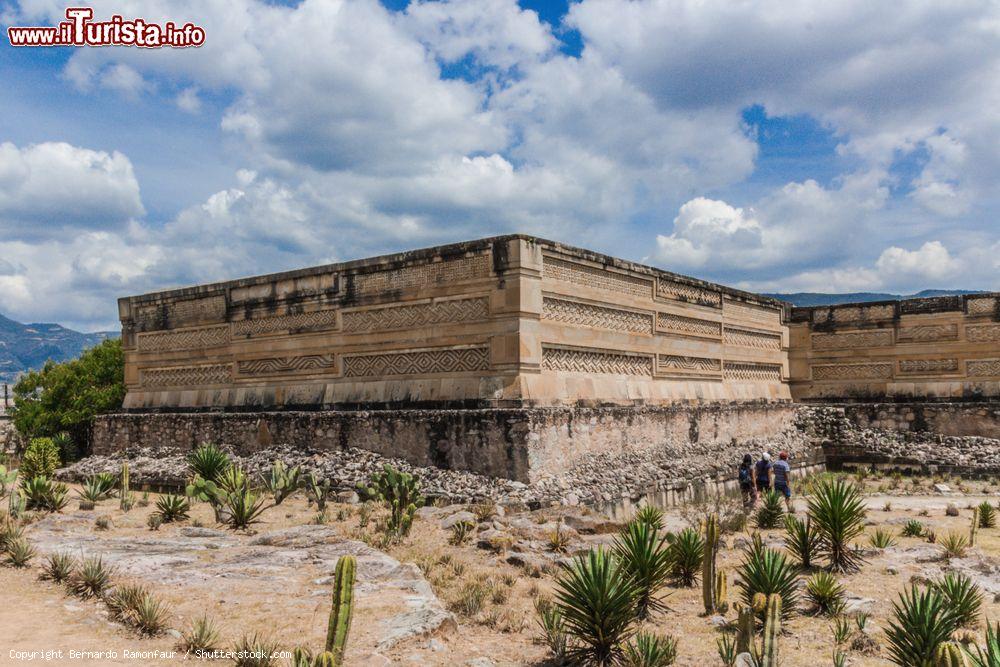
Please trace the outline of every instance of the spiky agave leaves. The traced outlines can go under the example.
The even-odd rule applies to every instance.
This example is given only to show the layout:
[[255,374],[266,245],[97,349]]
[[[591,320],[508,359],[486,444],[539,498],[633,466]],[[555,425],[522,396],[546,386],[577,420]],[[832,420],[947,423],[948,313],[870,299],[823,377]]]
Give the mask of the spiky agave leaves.
[[764,546],[759,534],[754,534],[750,545],[744,551],[743,561],[738,571],[742,602],[748,607],[754,607],[754,595],[759,594],[766,596],[773,594],[780,594],[782,601],[782,616],[785,620],[798,608],[799,596],[796,569],[783,553]]
[[163,523],[187,520],[190,508],[188,501],[184,497],[170,494],[159,497],[156,503],[157,513]]
[[997,523],[996,514],[996,509],[987,501],[983,501],[978,507],[978,511],[979,527],[989,529],[995,528]]
[[840,613],[844,605],[845,589],[831,573],[820,570],[806,581],[805,593],[806,597],[812,604],[815,613],[829,616],[833,616]]
[[644,505],[634,515],[633,520],[645,523],[651,526],[656,530],[662,530],[664,523],[664,512],[660,509],[652,505]]
[[224,471],[231,467],[231,460],[227,453],[212,443],[204,443],[188,455],[187,459],[188,465],[194,475],[199,476],[205,480],[213,482],[217,481]]
[[781,495],[777,491],[770,490],[764,492],[761,497],[761,504],[756,513],[756,524],[759,529],[771,529],[776,528],[780,525],[784,512],[784,502]]
[[632,640],[625,644],[621,662],[624,667],[667,667],[675,662],[677,655],[677,642],[671,635],[662,635],[649,632],[638,632]]
[[654,526],[639,520],[634,520],[625,525],[614,541],[613,552],[638,588],[638,596],[636,602],[636,615],[641,620],[647,618],[650,612],[665,611],[667,607],[658,594],[670,578],[673,564],[666,538],[659,536]]
[[958,616],[948,605],[944,597],[933,587],[921,590],[912,585],[908,590],[900,594],[899,601],[893,603],[893,618],[889,620],[886,636],[889,644],[889,658],[893,663],[902,667],[935,667],[935,658],[939,645],[947,641],[958,626]]
[[621,656],[622,646],[632,635],[635,622],[635,603],[639,590],[623,565],[611,552],[598,548],[578,557],[560,574],[555,583],[555,605],[562,618],[565,631],[576,640],[567,653],[571,661],[604,666],[613,665]]
[[791,515],[785,517],[785,547],[799,562],[802,569],[808,569],[812,567],[814,559],[819,552],[822,544],[821,538],[813,526],[811,520],[807,517],[805,522]]
[[983,594],[980,588],[965,574],[949,572],[940,580],[931,584],[944,598],[947,604],[957,616],[957,622],[960,627],[973,627],[978,623],[983,601]]
[[994,626],[987,625],[984,647],[976,646],[974,654],[971,650],[965,649],[968,658],[973,667],[1000,667],[1000,622]]
[[808,502],[808,515],[815,526],[822,541],[822,553],[827,558],[830,569],[841,571],[856,571],[864,560],[851,546],[851,542],[863,533],[867,511],[860,491],[858,487],[841,479],[820,482]]
[[704,557],[705,542],[701,535],[693,528],[687,528],[675,535],[668,535],[667,539],[670,544],[669,551],[672,565],[671,574],[681,585],[689,587],[694,585]]

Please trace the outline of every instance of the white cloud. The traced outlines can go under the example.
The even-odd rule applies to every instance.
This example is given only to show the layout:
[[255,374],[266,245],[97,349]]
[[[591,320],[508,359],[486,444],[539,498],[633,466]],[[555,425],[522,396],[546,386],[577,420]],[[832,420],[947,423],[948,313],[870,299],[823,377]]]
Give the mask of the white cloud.
[[194,114],[199,112],[201,108],[201,101],[196,87],[188,87],[181,91],[176,98],[176,105],[183,111]]

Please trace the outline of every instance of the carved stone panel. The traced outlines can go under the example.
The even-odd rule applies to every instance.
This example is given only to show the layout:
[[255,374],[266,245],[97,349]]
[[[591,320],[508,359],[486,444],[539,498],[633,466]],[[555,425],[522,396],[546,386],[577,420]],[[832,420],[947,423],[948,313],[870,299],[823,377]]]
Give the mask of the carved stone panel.
[[889,346],[893,344],[892,331],[887,329],[829,334],[813,334],[811,338],[813,350],[826,350],[860,348]]
[[237,367],[238,374],[242,376],[265,376],[330,371],[335,365],[335,355],[331,354],[321,355],[308,355],[239,360]]
[[776,327],[780,327],[780,310],[762,307],[752,304],[744,303],[727,299],[724,303],[724,312],[728,319],[731,316],[758,323],[762,325]]
[[898,332],[897,341],[901,343],[926,343],[944,341],[954,341],[958,339],[958,328],[957,324],[940,324],[938,325],[922,325],[906,327],[900,327]]
[[332,310],[326,310],[317,312],[301,313],[259,318],[237,321],[233,323],[233,329],[234,335],[251,337],[260,335],[287,332],[294,332],[315,331],[332,329],[336,327],[336,312]]
[[661,278],[657,282],[657,296],[664,298],[705,305],[717,308],[722,308],[722,298],[721,293],[667,279]]
[[145,369],[140,372],[140,385],[145,388],[182,387],[193,387],[210,385],[229,384],[232,380],[232,363],[185,366]]
[[892,319],[895,314],[895,306],[884,304],[883,305],[818,308],[813,311],[813,322],[820,322],[832,319],[835,322],[841,323],[848,322]]
[[490,369],[489,350],[485,347],[474,347],[470,348],[449,348],[394,352],[388,353],[344,356],[344,377],[372,377],[481,371]]
[[991,315],[996,312],[996,299],[991,297],[984,297],[982,298],[969,298],[967,302],[967,311],[970,316]]
[[485,253],[466,257],[355,275],[352,279],[355,292],[359,294],[372,294],[403,289],[448,284],[489,277],[492,269],[490,255]]
[[958,371],[958,359],[954,358],[948,358],[946,359],[905,359],[899,361],[899,367],[900,373],[907,374],[931,374],[954,373]]
[[206,297],[168,301],[139,305],[134,308],[132,315],[137,331],[153,331],[169,327],[173,328],[209,322],[221,322],[226,320],[226,299],[222,294]]
[[724,343],[727,345],[766,350],[780,351],[781,347],[781,335],[776,333],[757,331],[755,330],[733,327],[726,325],[724,333]]
[[1000,342],[1000,325],[976,325],[976,326],[966,326],[966,339],[970,342]]
[[543,346],[542,368],[546,370],[572,372],[651,376],[653,368],[652,356],[628,354],[606,351]]
[[633,276],[583,264],[545,256],[543,260],[543,278],[551,279],[578,284],[587,287],[639,297],[652,298],[652,281]]
[[724,379],[732,381],[769,382],[779,382],[781,378],[781,365],[752,362],[746,362],[726,361],[724,367]]
[[970,377],[1000,377],[1000,359],[980,359],[978,360],[969,360],[966,364],[967,375]]
[[661,332],[680,335],[708,336],[717,339],[721,337],[722,326],[720,322],[660,312],[657,316],[657,330]]
[[685,377],[689,376],[696,377],[709,377],[716,379],[721,379],[722,363],[721,359],[671,355],[658,355],[658,369],[661,374],[674,375]]
[[600,306],[550,297],[544,297],[542,317],[544,319],[572,324],[580,326],[629,333],[652,334],[653,316],[649,313]]
[[893,375],[893,364],[888,362],[873,362],[875,363],[812,365],[812,375],[814,380],[845,380],[868,379],[891,379]]
[[146,333],[138,333],[137,338],[137,347],[140,352],[163,352],[209,348],[226,345],[230,341],[228,324],[222,325],[192,329],[175,330]]
[[479,298],[447,300],[427,303],[343,312],[342,317],[343,331],[351,333],[405,329],[450,322],[479,321],[488,319],[490,315],[488,300],[484,297]]

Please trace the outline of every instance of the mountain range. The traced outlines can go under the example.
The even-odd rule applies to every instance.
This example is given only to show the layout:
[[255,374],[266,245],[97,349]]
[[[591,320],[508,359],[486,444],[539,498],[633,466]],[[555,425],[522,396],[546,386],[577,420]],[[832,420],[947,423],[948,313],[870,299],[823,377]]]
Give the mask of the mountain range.
[[788,302],[795,306],[825,306],[852,303],[899,300],[907,299],[984,293],[980,290],[939,290],[930,289],[911,294],[905,295],[886,293],[863,292],[838,294],[805,292],[791,293],[765,293],[766,296]]
[[53,323],[39,323],[23,324],[0,315],[0,383],[13,383],[20,374],[26,371],[40,368],[47,360],[62,361],[77,357],[85,349],[93,346],[108,338],[119,337],[119,332],[82,333]]

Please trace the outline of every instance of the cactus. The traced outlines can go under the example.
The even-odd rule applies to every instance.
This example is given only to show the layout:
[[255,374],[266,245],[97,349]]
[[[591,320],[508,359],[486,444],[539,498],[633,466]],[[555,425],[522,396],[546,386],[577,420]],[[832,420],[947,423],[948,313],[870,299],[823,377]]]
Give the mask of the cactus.
[[716,559],[719,538],[718,515],[713,513],[707,519],[704,524],[705,547],[703,551],[702,574],[703,601],[706,615],[714,614],[718,608],[718,600],[716,596]]
[[969,667],[965,651],[953,642],[944,642],[939,645],[935,655],[934,667]]
[[393,537],[397,539],[408,535],[418,506],[423,505],[424,499],[420,494],[420,484],[418,479],[408,473],[398,471],[386,463],[382,472],[372,476],[372,486],[362,489],[366,497],[377,499],[385,503],[391,512],[386,527]]
[[728,592],[727,578],[724,572],[718,571],[716,574],[716,579],[714,588],[715,604],[716,610],[721,613],[726,613],[729,607],[727,598]]
[[768,597],[763,634],[763,646],[761,667],[778,667],[778,639],[781,629],[781,597],[777,594],[772,594]]
[[353,590],[356,567],[356,562],[353,556],[343,556],[338,561],[335,572],[333,592],[333,603],[329,618],[326,645],[326,651],[332,654],[332,666],[338,667],[343,663],[344,653],[351,622],[353,607]]
[[980,522],[980,514],[979,507],[974,507],[972,511],[969,539],[969,547],[975,547],[976,539]]
[[736,649],[738,653],[748,653],[753,649],[755,626],[755,619],[753,609],[738,605],[737,610],[738,615],[736,645]]
[[337,663],[334,654],[325,651],[314,657],[309,649],[297,648],[293,652],[291,663],[291,667],[336,667]]
[[752,599],[752,607],[754,612],[761,615],[766,610],[767,602],[767,596],[762,593],[755,593]]
[[134,496],[130,490],[130,486],[129,469],[127,461],[122,464],[120,476],[120,509],[124,512],[128,512],[134,504]]

